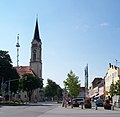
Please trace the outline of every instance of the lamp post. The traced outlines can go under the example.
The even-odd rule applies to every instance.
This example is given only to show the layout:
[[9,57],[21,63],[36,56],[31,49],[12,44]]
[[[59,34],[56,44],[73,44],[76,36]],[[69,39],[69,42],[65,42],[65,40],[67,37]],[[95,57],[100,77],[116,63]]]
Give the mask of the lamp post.
[[10,102],[10,92],[11,94],[10,87],[10,79],[8,82],[8,88],[9,100]]
[[3,77],[2,79],[1,88],[3,98],[4,96],[4,91],[6,87],[6,83],[8,82],[8,90],[9,100],[10,102],[10,93],[11,93],[10,89],[10,85],[11,81],[15,81],[20,79],[16,79],[5,81],[3,84]]
[[2,97],[4,97],[5,89],[6,87],[6,83],[7,82],[3,83],[4,82],[4,78],[2,76],[1,88]]
[[[30,101],[29,100],[28,92],[26,90],[27,95],[27,99],[26,103]],[[29,80],[28,79],[28,76],[26,76],[28,75],[24,76],[25,81]]]
[[10,95],[11,93],[10,88],[10,84],[12,81],[16,81],[20,79],[15,79],[11,80],[5,81],[8,82],[8,88],[9,100],[10,102]]
[[3,82],[3,78],[2,76],[1,88],[2,98],[3,96],[3,84],[4,86]]

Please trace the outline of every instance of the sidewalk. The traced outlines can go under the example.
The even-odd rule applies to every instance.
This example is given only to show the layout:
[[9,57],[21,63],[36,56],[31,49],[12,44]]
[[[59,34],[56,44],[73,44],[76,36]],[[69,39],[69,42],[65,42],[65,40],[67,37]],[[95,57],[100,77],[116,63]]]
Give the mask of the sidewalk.
[[[120,113],[120,108],[114,107],[114,109],[108,110],[104,109],[104,107],[97,107],[97,110],[95,106],[91,106],[93,107],[90,109],[85,109],[83,106],[83,109],[82,108],[81,106],[77,107],[75,107],[71,108],[71,106],[67,106],[66,110],[67,109],[70,109],[81,110],[85,110],[98,111],[119,111]],[[60,106],[63,108],[66,108],[64,107]]]
[[114,110],[120,111],[120,108],[114,107]]
[[57,117],[55,116],[60,117],[97,117],[95,116],[100,117],[107,117],[105,116],[109,117],[107,116],[112,117],[119,117],[120,113],[120,111],[112,110],[106,110],[102,107],[98,108],[98,110],[95,110],[95,108],[89,109],[81,109],[80,107],[78,108],[79,107],[74,108],[68,107],[67,108],[60,106],[57,107],[47,112],[42,115],[38,116],[39,117]]
[[[81,106],[77,107],[75,107],[71,108],[71,106],[67,106],[67,108],[61,106],[63,105],[61,104],[59,104],[55,102],[50,103],[52,102],[39,102],[37,103],[30,103],[27,105],[34,106],[38,106],[51,105],[55,105],[59,107],[65,108],[65,109],[69,109],[82,110],[87,110],[85,108],[82,109]],[[97,107],[97,110],[103,110],[104,111],[105,110],[104,107]],[[120,111],[120,108],[114,107],[114,110],[110,110],[113,111]],[[91,109],[87,109],[90,110],[96,110],[95,106],[91,106],[93,107]]]

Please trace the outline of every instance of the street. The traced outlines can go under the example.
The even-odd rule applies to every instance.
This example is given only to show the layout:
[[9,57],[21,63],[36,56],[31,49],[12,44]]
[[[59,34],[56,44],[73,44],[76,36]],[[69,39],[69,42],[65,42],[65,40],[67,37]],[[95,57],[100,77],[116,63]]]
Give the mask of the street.
[[41,103],[43,104],[39,103],[41,104],[37,103],[39,104],[32,104],[24,106],[2,106],[0,109],[0,117],[39,117],[37,116],[42,115],[48,111],[56,107],[58,105],[56,104],[52,104],[46,103],[48,104],[44,103],[46,104]]
[[53,103],[49,104],[41,104],[22,106],[4,106],[0,108],[0,117],[57,117],[55,116],[60,117],[69,117],[67,116],[72,117],[119,117],[120,115],[120,110],[104,110],[103,107],[98,107],[98,110],[95,110],[95,108],[89,109],[81,109],[80,107],[78,108],[74,108],[72,109],[69,107],[66,108],[61,106],[61,104],[58,104]]

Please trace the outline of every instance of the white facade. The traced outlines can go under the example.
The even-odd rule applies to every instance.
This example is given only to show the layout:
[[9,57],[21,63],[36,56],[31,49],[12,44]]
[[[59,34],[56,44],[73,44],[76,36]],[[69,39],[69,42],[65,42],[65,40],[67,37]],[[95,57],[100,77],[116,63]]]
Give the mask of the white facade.
[[118,79],[119,81],[120,77],[119,78],[120,74],[120,68],[112,65],[110,63],[109,66],[107,73],[105,77],[105,92],[108,92],[108,94],[106,94],[106,97],[111,95],[109,93],[110,89],[110,86],[113,82],[115,84]]

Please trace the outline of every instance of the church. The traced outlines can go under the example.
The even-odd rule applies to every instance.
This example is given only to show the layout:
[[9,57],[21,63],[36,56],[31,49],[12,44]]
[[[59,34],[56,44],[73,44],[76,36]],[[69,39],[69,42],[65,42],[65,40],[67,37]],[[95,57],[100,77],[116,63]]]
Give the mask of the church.
[[[36,77],[42,78],[42,46],[41,48],[42,44],[40,36],[38,22],[38,18],[36,18],[36,22],[35,27],[34,34],[31,44],[31,55],[30,62],[30,66],[19,66],[19,65],[16,67],[15,67],[21,79],[23,77],[21,76],[27,73],[32,74],[34,76],[38,76]],[[12,96],[13,99],[22,100],[22,101],[26,101],[28,100],[27,93],[25,92],[21,92],[16,95]],[[32,100],[35,100],[33,99],[37,98],[37,101],[41,101],[41,99],[43,96],[42,97],[41,89],[36,89],[38,90],[35,90],[32,96]]]

